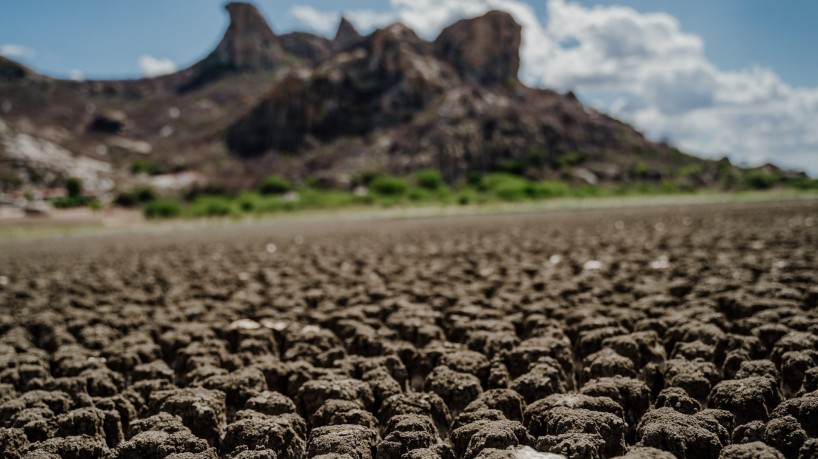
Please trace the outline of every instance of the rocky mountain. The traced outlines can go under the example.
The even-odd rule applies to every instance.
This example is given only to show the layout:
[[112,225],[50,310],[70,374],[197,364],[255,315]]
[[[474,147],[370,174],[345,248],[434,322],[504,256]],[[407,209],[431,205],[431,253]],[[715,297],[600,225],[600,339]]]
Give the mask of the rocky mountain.
[[505,170],[535,178],[558,178],[576,182],[622,182],[674,178],[684,169],[687,178],[704,185],[713,184],[724,164],[692,157],[664,144],[649,141],[630,126],[582,105],[574,95],[527,87],[518,80],[521,28],[510,15],[497,11],[450,25],[431,43],[397,23],[363,36],[344,18],[333,39],[300,32],[277,35],[252,4],[232,3],[225,5],[231,22],[216,48],[190,67],[169,75],[134,80],[70,81],[52,79],[6,58],[0,59],[0,191],[19,193],[57,188],[68,176],[82,176],[93,193],[102,195],[146,183],[171,192],[194,184],[236,191],[256,184],[272,172],[298,181],[316,178],[339,187],[347,186],[355,175],[376,170],[402,174],[429,167],[438,168],[450,182],[462,181],[469,173]]

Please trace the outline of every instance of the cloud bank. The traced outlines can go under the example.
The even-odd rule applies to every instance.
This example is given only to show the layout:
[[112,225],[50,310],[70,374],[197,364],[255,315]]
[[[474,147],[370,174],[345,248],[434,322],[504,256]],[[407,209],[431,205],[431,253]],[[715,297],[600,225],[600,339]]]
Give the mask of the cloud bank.
[[15,58],[30,57],[34,55],[34,51],[31,49],[25,46],[17,44],[4,44],[0,46],[0,55],[9,58]]
[[[818,131],[813,126],[818,117],[818,88],[800,88],[789,85],[770,69],[756,66],[737,71],[723,71],[705,57],[703,38],[684,31],[676,18],[666,13],[642,13],[625,6],[603,6],[587,7],[565,0],[547,0],[547,18],[540,18],[531,6],[520,0],[390,0],[390,11],[353,10],[343,12],[360,30],[367,31],[398,21],[411,27],[424,37],[432,39],[446,26],[458,19],[476,16],[492,9],[508,11],[523,27],[521,79],[529,85],[574,91],[586,102],[633,124],[655,140],[667,140],[690,152],[714,158],[726,156],[738,164],[758,165],[770,161],[783,166],[805,169],[818,176]],[[323,12],[310,8],[310,14],[292,14],[315,30],[330,32],[329,20],[340,18],[340,11]]]
[[177,68],[176,64],[168,58],[157,58],[147,54],[141,56],[138,60],[138,65],[140,69],[145,77],[155,77],[175,72]]

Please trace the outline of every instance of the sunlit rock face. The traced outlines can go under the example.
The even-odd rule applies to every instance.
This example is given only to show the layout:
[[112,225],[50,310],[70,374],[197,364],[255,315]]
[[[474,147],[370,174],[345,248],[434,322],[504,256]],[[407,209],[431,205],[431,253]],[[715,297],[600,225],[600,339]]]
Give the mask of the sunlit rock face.
[[236,69],[263,70],[275,68],[285,55],[278,38],[258,11],[253,5],[246,3],[230,3],[225,6],[230,16],[230,24],[223,38],[214,50],[201,64],[206,67],[224,67]]
[[434,43],[436,53],[443,59],[453,64],[465,80],[481,83],[503,83],[509,80],[516,80],[520,65],[519,50],[521,42],[521,26],[506,12],[492,11],[481,17],[459,21],[443,30]]

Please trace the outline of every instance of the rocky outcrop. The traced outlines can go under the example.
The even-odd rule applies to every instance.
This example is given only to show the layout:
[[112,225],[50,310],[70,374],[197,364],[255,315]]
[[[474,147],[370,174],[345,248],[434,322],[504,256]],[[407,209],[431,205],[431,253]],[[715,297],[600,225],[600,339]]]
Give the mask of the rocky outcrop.
[[223,38],[212,53],[199,64],[205,67],[224,67],[239,70],[262,70],[275,68],[285,55],[278,38],[273,32],[265,20],[253,5],[248,3],[229,3],[225,6],[230,16],[230,24]]
[[233,150],[247,156],[258,155],[269,150],[282,151],[298,151],[308,146],[312,141],[329,142],[341,136],[360,136],[379,128],[397,125],[411,119],[412,115],[421,111],[433,100],[459,82],[452,68],[432,56],[429,44],[421,40],[413,31],[402,25],[397,24],[374,33],[362,46],[335,55],[313,68],[294,70],[257,106],[230,129],[227,135],[227,144]]
[[331,43],[333,48],[337,50],[343,50],[360,43],[363,39],[363,38],[351,22],[347,18],[342,17],[335,36]]
[[436,53],[445,60],[453,64],[466,80],[481,83],[503,83],[509,80],[516,80],[520,64],[519,52],[522,28],[508,13],[492,11],[476,19],[462,20],[444,29],[434,43]]
[[[411,30],[399,23],[378,31],[313,66],[294,70],[245,116],[227,130],[227,146],[242,157],[260,156],[270,152],[305,153],[323,149],[333,151],[334,157],[325,156],[321,162],[347,170],[351,169],[335,142],[358,139],[357,153],[368,165],[401,174],[429,167],[439,169],[448,181],[464,178],[472,171],[486,172],[506,169],[535,178],[546,178],[570,168],[581,168],[583,181],[628,181],[631,165],[627,156],[636,151],[649,166],[672,168],[695,160],[667,146],[649,142],[631,127],[583,106],[574,96],[525,87],[516,78],[519,65],[520,26],[507,13],[491,12],[479,18],[461,21],[443,31],[434,44],[422,40]],[[343,21],[333,44],[355,35]]]

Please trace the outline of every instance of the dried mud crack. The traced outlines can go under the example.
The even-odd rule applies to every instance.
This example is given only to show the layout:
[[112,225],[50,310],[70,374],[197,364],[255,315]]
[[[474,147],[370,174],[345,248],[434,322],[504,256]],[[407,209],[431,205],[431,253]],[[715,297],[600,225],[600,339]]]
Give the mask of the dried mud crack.
[[818,201],[419,220],[346,223],[328,227],[314,223],[141,235],[102,236],[0,245],[0,458],[426,459],[577,458],[818,458]]

